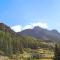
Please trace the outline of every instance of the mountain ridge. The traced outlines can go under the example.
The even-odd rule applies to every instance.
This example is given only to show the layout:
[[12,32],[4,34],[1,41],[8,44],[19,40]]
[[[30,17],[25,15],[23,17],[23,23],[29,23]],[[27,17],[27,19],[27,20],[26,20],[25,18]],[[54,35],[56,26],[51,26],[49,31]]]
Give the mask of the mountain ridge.
[[57,30],[53,29],[54,30],[49,30],[42,28],[38,26],[36,26],[32,29],[27,29],[17,33],[23,36],[31,36],[39,39],[48,40],[55,40],[59,41],[60,39],[60,34]]
[[27,29],[17,33],[15,32],[8,26],[3,23],[0,23],[0,31],[3,31],[13,33],[11,34],[18,36],[16,35],[21,36],[27,36],[25,37],[29,36],[39,39],[45,40],[49,40],[60,41],[60,34],[57,30],[53,29],[55,30],[50,30],[44,29],[38,26],[36,26],[32,29]]

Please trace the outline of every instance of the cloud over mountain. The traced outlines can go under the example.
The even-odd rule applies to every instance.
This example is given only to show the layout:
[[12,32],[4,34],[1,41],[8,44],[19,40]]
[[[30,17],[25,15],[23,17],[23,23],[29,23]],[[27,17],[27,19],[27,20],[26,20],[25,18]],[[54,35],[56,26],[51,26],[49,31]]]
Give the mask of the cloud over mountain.
[[11,29],[12,29],[16,32],[19,32],[26,29],[31,29],[35,27],[36,26],[38,26],[42,28],[48,28],[48,27],[47,23],[39,22],[34,22],[29,24],[28,24],[24,26],[18,25],[12,26]]
[[14,25],[16,26],[13,26],[10,28],[16,32],[22,31],[21,30],[22,27],[19,25]]

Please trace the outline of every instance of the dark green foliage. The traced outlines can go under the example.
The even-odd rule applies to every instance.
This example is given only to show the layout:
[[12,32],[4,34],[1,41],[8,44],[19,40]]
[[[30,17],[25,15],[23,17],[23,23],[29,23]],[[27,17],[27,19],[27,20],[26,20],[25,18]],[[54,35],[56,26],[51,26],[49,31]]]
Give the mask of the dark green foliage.
[[60,49],[59,45],[56,44],[55,47],[55,55],[54,60],[60,60]]
[[34,48],[32,49],[37,48],[37,41],[30,39],[32,38],[21,37],[23,36],[18,36],[13,34],[13,36],[11,33],[0,31],[0,50],[4,52],[6,56],[7,55],[10,55],[18,53],[23,53],[23,49],[26,48]]

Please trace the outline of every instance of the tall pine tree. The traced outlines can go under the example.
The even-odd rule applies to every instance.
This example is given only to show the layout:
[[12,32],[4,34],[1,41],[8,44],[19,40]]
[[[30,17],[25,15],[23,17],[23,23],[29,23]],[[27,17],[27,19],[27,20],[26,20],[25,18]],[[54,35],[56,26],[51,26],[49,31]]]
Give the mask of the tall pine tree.
[[60,49],[59,45],[56,44],[55,47],[55,53],[54,60],[60,60]]

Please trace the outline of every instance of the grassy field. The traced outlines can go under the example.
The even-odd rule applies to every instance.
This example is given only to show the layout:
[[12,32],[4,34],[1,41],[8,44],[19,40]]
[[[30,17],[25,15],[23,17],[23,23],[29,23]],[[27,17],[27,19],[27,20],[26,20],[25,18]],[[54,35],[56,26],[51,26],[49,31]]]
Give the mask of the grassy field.
[[[46,49],[36,49],[37,50],[25,49],[24,53],[23,54],[17,54],[12,56],[12,58],[10,58],[6,56],[0,56],[0,60],[52,60],[53,57],[54,57],[54,54],[53,51],[47,50]],[[38,57],[40,54],[41,58],[38,59],[38,58],[35,57],[35,56],[37,56]],[[34,59],[33,56],[34,56]],[[35,56],[34,56],[35,55]]]

